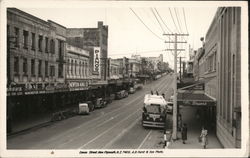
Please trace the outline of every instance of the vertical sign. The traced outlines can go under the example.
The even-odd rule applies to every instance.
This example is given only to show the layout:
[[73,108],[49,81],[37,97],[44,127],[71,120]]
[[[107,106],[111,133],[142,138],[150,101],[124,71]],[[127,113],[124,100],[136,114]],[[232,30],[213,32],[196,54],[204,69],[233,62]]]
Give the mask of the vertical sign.
[[100,75],[100,63],[101,65],[100,56],[100,47],[94,47],[94,51],[93,66],[93,70],[95,73]]

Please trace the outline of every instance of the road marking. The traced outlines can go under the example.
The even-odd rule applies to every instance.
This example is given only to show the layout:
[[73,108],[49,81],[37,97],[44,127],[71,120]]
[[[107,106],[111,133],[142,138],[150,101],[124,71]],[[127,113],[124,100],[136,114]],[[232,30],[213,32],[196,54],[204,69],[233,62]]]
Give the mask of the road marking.
[[139,146],[138,149],[140,149],[145,142],[151,133],[152,131],[151,129],[150,131],[147,135]]
[[142,109],[139,109],[137,110],[123,119],[115,124],[116,125],[110,126],[112,127],[108,129],[103,132],[97,136],[93,139],[89,141],[83,145],[78,148],[79,149],[81,149],[94,141],[100,137],[105,134],[112,129],[118,125],[122,122],[126,120],[132,115],[136,113],[140,110]]
[[122,136],[128,131],[137,123],[139,122],[137,122],[140,118],[139,116],[133,123],[126,128],[122,130],[122,132],[113,139],[106,144],[106,145],[101,148],[103,149],[104,147],[104,149],[111,145],[118,139]]

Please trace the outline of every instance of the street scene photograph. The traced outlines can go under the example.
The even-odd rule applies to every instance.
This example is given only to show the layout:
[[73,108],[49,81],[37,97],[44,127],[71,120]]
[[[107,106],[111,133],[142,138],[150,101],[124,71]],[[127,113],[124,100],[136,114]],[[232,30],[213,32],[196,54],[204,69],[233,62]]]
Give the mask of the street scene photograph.
[[[231,155],[223,150],[232,149],[243,149],[245,154],[249,154],[249,102],[242,99],[248,98],[248,83],[244,84],[243,80],[248,82],[248,77],[247,62],[248,52],[246,44],[243,49],[242,39],[248,35],[242,35],[245,14],[247,3],[234,3],[225,5],[203,4],[197,2],[198,6],[173,4],[162,2],[149,4],[145,3],[103,3],[99,5],[58,1],[51,1],[47,4],[33,3],[29,6],[21,3],[6,5],[5,11],[4,35],[6,49],[4,84],[6,91],[2,92],[6,101],[4,111],[4,135],[6,148],[5,153],[9,151],[44,150],[52,156],[60,150],[75,150],[84,157],[94,154],[106,154],[110,156],[114,154],[148,154],[150,149],[154,149],[152,153],[168,156],[168,152],[174,151],[179,154],[175,149],[197,149],[202,152],[217,150],[219,154]],[[193,155],[193,152],[186,152],[185,156]],[[89,154],[84,155],[85,151]]]

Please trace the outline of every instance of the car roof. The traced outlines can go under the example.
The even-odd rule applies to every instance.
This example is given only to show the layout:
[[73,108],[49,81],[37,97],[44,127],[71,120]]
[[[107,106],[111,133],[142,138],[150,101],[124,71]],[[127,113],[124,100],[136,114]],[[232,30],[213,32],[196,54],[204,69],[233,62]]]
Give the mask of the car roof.
[[148,105],[151,104],[155,104],[166,105],[166,102],[164,98],[160,95],[156,95],[146,94],[144,98],[144,103]]

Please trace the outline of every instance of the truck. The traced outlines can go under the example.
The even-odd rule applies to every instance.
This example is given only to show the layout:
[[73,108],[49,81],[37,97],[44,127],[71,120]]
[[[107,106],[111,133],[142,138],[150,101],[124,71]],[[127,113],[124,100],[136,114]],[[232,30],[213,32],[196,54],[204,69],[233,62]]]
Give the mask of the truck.
[[142,116],[142,126],[145,127],[149,127],[164,128],[165,126],[166,121],[167,117],[167,104],[165,99],[160,95],[156,95],[146,94],[144,98],[144,102]]

